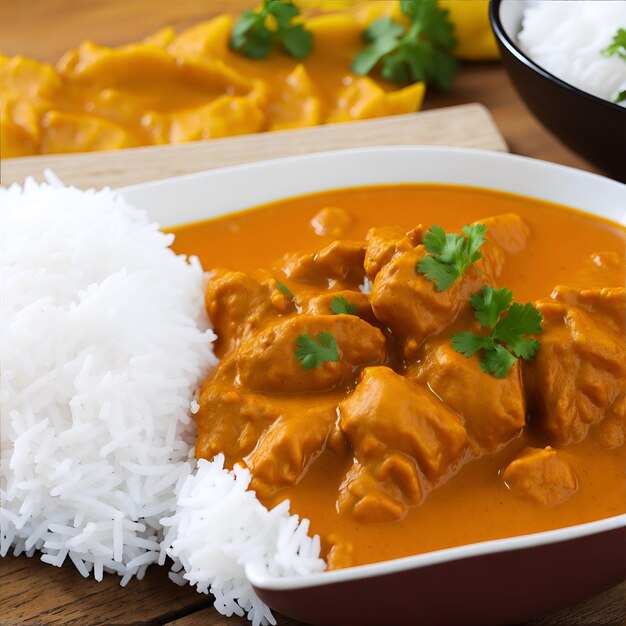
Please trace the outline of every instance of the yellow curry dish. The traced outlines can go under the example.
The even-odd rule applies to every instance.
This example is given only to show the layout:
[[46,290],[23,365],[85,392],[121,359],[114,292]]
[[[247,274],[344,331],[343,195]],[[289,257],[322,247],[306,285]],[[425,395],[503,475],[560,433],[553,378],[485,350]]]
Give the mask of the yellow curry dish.
[[333,13],[303,16],[295,3],[276,0],[265,0],[256,8],[245,11],[239,16],[221,15],[178,34],[168,27],[145,39],[115,49],[88,40],[64,55],[55,66],[21,56],[0,56],[0,142],[2,158],[41,154],[94,151],[183,142],[357,120],[413,112],[420,109],[427,83],[449,89],[456,69],[455,50],[467,58],[481,58],[493,54],[485,36],[486,2],[473,3],[472,11],[447,1],[415,0],[408,2],[352,3],[353,7]]
[[[250,470],[255,493],[269,508],[288,498],[294,512],[310,520],[312,532],[319,533],[329,568],[336,569],[482,541],[570,526],[623,513],[626,505],[624,489],[626,348],[624,342],[624,230],[615,224],[541,201],[473,188],[425,185],[346,189],[286,200],[257,209],[176,229],[175,251],[198,255],[204,267],[212,272],[206,292],[206,308],[217,335],[216,352],[221,361],[202,386],[198,399],[196,456],[209,459],[222,452],[229,467],[239,463]],[[569,244],[555,247],[555,237]]]

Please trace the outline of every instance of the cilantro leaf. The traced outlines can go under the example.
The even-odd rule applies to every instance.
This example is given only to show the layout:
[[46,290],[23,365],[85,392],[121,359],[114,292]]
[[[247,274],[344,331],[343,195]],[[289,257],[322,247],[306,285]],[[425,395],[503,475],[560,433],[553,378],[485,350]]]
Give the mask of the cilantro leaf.
[[521,356],[526,359],[532,358],[536,352],[539,346],[538,342],[534,340],[529,340],[524,338],[524,334],[535,334],[541,332],[542,328],[542,314],[530,303],[521,304],[517,303],[513,303],[508,310],[507,315],[495,323],[494,329],[498,340],[508,345],[516,356]]
[[618,104],[626,100],[626,90],[621,90],[616,96],[614,100],[614,103]]
[[542,314],[530,303],[520,304],[512,301],[513,295],[509,289],[495,289],[486,285],[482,290],[470,298],[476,318],[482,327],[491,327],[491,333],[486,336],[480,336],[468,331],[455,332],[451,337],[453,348],[467,357],[471,357],[479,351],[483,350],[480,362],[481,369],[499,378],[505,378],[513,364],[520,358],[529,360],[533,358],[540,346],[539,340],[524,337],[529,334],[536,334],[542,332]]
[[339,360],[339,353],[335,338],[330,332],[326,331],[317,334],[317,341],[307,334],[299,335],[296,340],[296,346],[295,353],[296,357],[301,363],[302,367],[306,370],[316,368],[324,362],[334,362]]
[[293,298],[293,294],[289,288],[281,282],[276,279],[275,278],[277,288],[286,296],[289,298]]
[[456,281],[458,277],[453,266],[447,264],[439,260],[433,256],[426,256],[417,263],[417,271],[425,275],[429,279],[435,282],[435,286],[438,291],[446,291]]
[[513,294],[510,290],[504,288],[499,290],[491,289],[487,291],[484,290],[473,295],[470,300],[475,312],[475,316],[481,326],[495,326],[502,313],[508,309],[512,302]]
[[335,314],[340,314],[357,315],[358,307],[354,304],[349,302],[345,297],[341,296],[334,296],[331,301],[330,310]]
[[379,64],[382,78],[397,82],[411,82],[423,81],[437,86],[442,89],[449,89],[457,69],[457,63],[451,52],[457,43],[453,33],[454,27],[448,16],[448,11],[437,7],[437,0],[402,0],[400,4],[402,13],[409,21],[408,28],[387,16],[374,21],[364,33],[365,48],[358,53],[353,60],[352,69],[358,75],[367,75]]
[[[238,21],[234,24],[231,34],[230,45],[232,49],[249,57],[258,59],[267,57],[275,42],[280,41],[288,54],[295,58],[300,59],[306,58],[312,50],[313,42],[312,32],[306,30],[302,24],[294,24],[293,21],[301,12],[293,2],[277,0],[263,0],[263,5],[258,13],[249,9],[243,11]],[[271,16],[276,24],[276,30],[268,28],[267,21]]]
[[614,36],[610,45],[600,52],[605,56],[612,56],[616,55],[625,61],[626,61],[626,28],[619,28]]
[[501,344],[495,343],[492,349],[486,350],[480,361],[480,366],[482,371],[493,374],[497,378],[506,378],[511,367],[518,360]]
[[468,331],[462,331],[452,335],[452,341],[453,347],[456,351],[461,352],[464,356],[468,357],[472,356],[481,349],[492,347],[492,341],[487,337],[478,336]]
[[425,232],[423,240],[426,250],[430,256],[426,256],[417,263],[416,271],[435,282],[435,286],[438,291],[444,291],[453,285],[472,264],[482,258],[481,248],[488,228],[482,224],[465,225],[461,234],[451,233],[447,234],[441,226],[434,225]]

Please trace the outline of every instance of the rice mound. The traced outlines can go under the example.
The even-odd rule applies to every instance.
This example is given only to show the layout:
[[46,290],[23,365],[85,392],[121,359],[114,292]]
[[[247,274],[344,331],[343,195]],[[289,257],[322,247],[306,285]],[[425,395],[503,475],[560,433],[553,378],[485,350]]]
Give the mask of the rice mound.
[[220,454],[211,461],[198,460],[197,471],[186,479],[179,491],[176,514],[161,521],[168,529],[163,542],[164,551],[176,561],[170,576],[175,583],[195,585],[199,593],[213,593],[217,610],[226,616],[246,614],[254,626],[277,623],[269,609],[258,597],[246,579],[245,570],[247,566],[255,566],[270,576],[291,576],[322,572],[326,565],[320,557],[320,536],[308,537],[309,522],[289,515],[289,501],[284,501],[269,512],[259,501],[253,491],[248,491],[250,472],[236,465],[231,473],[224,469],[224,457]]
[[148,222],[147,216],[107,189],[97,192],[64,187],[56,183],[40,185],[29,179],[23,187],[0,188],[0,328],[0,438],[0,554],[42,551],[42,560],[59,567],[68,557],[84,577],[92,573],[100,581],[105,570],[120,574],[124,585],[132,576],[142,577],[148,565],[158,560],[163,532],[159,519],[174,512],[176,488],[192,471],[188,460],[196,432],[189,408],[194,390],[216,360],[212,352],[213,335],[203,308],[205,275],[197,259],[175,255],[168,247],[173,238]]
[[[524,12],[522,30],[517,36],[521,47],[537,64],[562,80],[582,90],[609,101],[614,101],[619,93],[626,89],[626,63],[617,55],[605,56],[600,52],[609,46],[619,27],[626,28],[626,2],[607,0],[582,1],[576,0],[561,0],[557,1],[530,1]],[[626,107],[626,100],[619,104]]]

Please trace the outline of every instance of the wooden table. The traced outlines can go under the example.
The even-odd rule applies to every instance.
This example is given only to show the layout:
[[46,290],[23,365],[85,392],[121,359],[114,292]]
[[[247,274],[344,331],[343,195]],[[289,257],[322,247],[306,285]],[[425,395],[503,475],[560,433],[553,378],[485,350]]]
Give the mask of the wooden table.
[[[0,560],[0,624],[50,624],[71,623],[79,625],[112,624],[142,624],[188,626],[232,626],[248,624],[243,618],[223,618],[212,607],[211,599],[188,588],[180,588],[169,582],[163,568],[152,568],[143,581],[132,581],[126,590],[119,590],[117,577],[109,576],[101,583],[84,579],[70,566],[55,570],[35,559],[8,557]],[[2,0],[2,17],[0,49],[5,54],[24,54],[53,63],[68,48],[80,43],[87,36],[102,44],[118,45],[144,36],[163,26],[171,24],[179,30],[228,8],[234,11],[251,4],[245,0],[61,0]],[[518,98],[499,63],[464,64],[451,94],[429,93],[424,108],[434,108],[469,102],[480,102],[488,107],[513,152],[594,171],[593,167],[563,146],[538,124]],[[626,623],[626,586],[621,585],[599,596],[569,609],[528,622],[529,626],[569,626],[595,624],[606,626]],[[284,626],[295,626],[295,622],[282,617],[278,623]]]

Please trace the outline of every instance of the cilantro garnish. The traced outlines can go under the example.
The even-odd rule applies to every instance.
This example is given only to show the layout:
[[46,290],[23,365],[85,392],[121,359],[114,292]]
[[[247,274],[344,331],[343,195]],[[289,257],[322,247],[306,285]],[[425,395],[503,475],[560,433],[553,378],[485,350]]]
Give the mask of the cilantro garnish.
[[542,314],[530,303],[520,304],[512,301],[514,295],[507,288],[497,289],[485,285],[482,290],[470,298],[476,318],[482,327],[491,327],[491,333],[486,336],[478,336],[468,331],[456,332],[451,338],[454,349],[467,357],[471,357],[479,351],[484,350],[479,364],[482,370],[499,378],[505,378],[513,364],[520,358],[529,360],[534,357],[540,345],[539,340],[526,338],[525,335],[539,333],[542,329]]
[[423,274],[434,282],[438,291],[443,291],[449,288],[474,263],[482,257],[482,253],[479,249],[484,242],[487,227],[483,224],[465,225],[462,230],[462,235],[454,233],[446,233],[441,226],[434,225],[425,232],[423,242],[429,255],[417,262],[416,271]]
[[[293,2],[277,0],[263,0],[263,5],[258,13],[249,9],[243,11],[239,19],[233,27],[230,42],[231,48],[249,57],[257,59],[267,57],[275,41],[281,41],[284,48],[289,55],[297,59],[306,58],[312,50],[313,40],[312,33],[306,30],[302,24],[294,24],[292,20],[300,14],[299,8]],[[277,30],[268,28],[267,22],[271,15],[276,24]]]
[[281,282],[276,279],[275,278],[277,288],[286,296],[289,298],[293,298],[293,294],[289,288]]
[[297,358],[301,363],[302,367],[306,370],[318,367],[322,362],[339,361],[339,353],[335,338],[330,332],[325,331],[317,335],[317,341],[307,334],[299,335],[296,340],[296,345],[295,354]]
[[334,314],[343,314],[356,315],[358,310],[357,306],[354,304],[349,302],[345,297],[341,296],[334,296],[331,301],[330,307],[329,307]]
[[622,90],[622,91],[618,93],[614,100],[614,102],[619,104],[625,100],[626,100],[626,90]]
[[626,62],[626,29],[622,28],[619,28],[614,36],[610,45],[600,52],[605,56],[612,56],[617,55]]
[[448,16],[448,11],[437,7],[437,0],[402,0],[400,4],[402,13],[410,20],[408,28],[386,16],[374,21],[364,33],[364,40],[368,45],[356,55],[351,66],[356,75],[368,75],[379,62],[382,77],[388,80],[398,82],[421,81],[435,85],[442,89],[450,89],[457,67],[457,63],[451,52],[457,43],[453,33],[454,27]]

